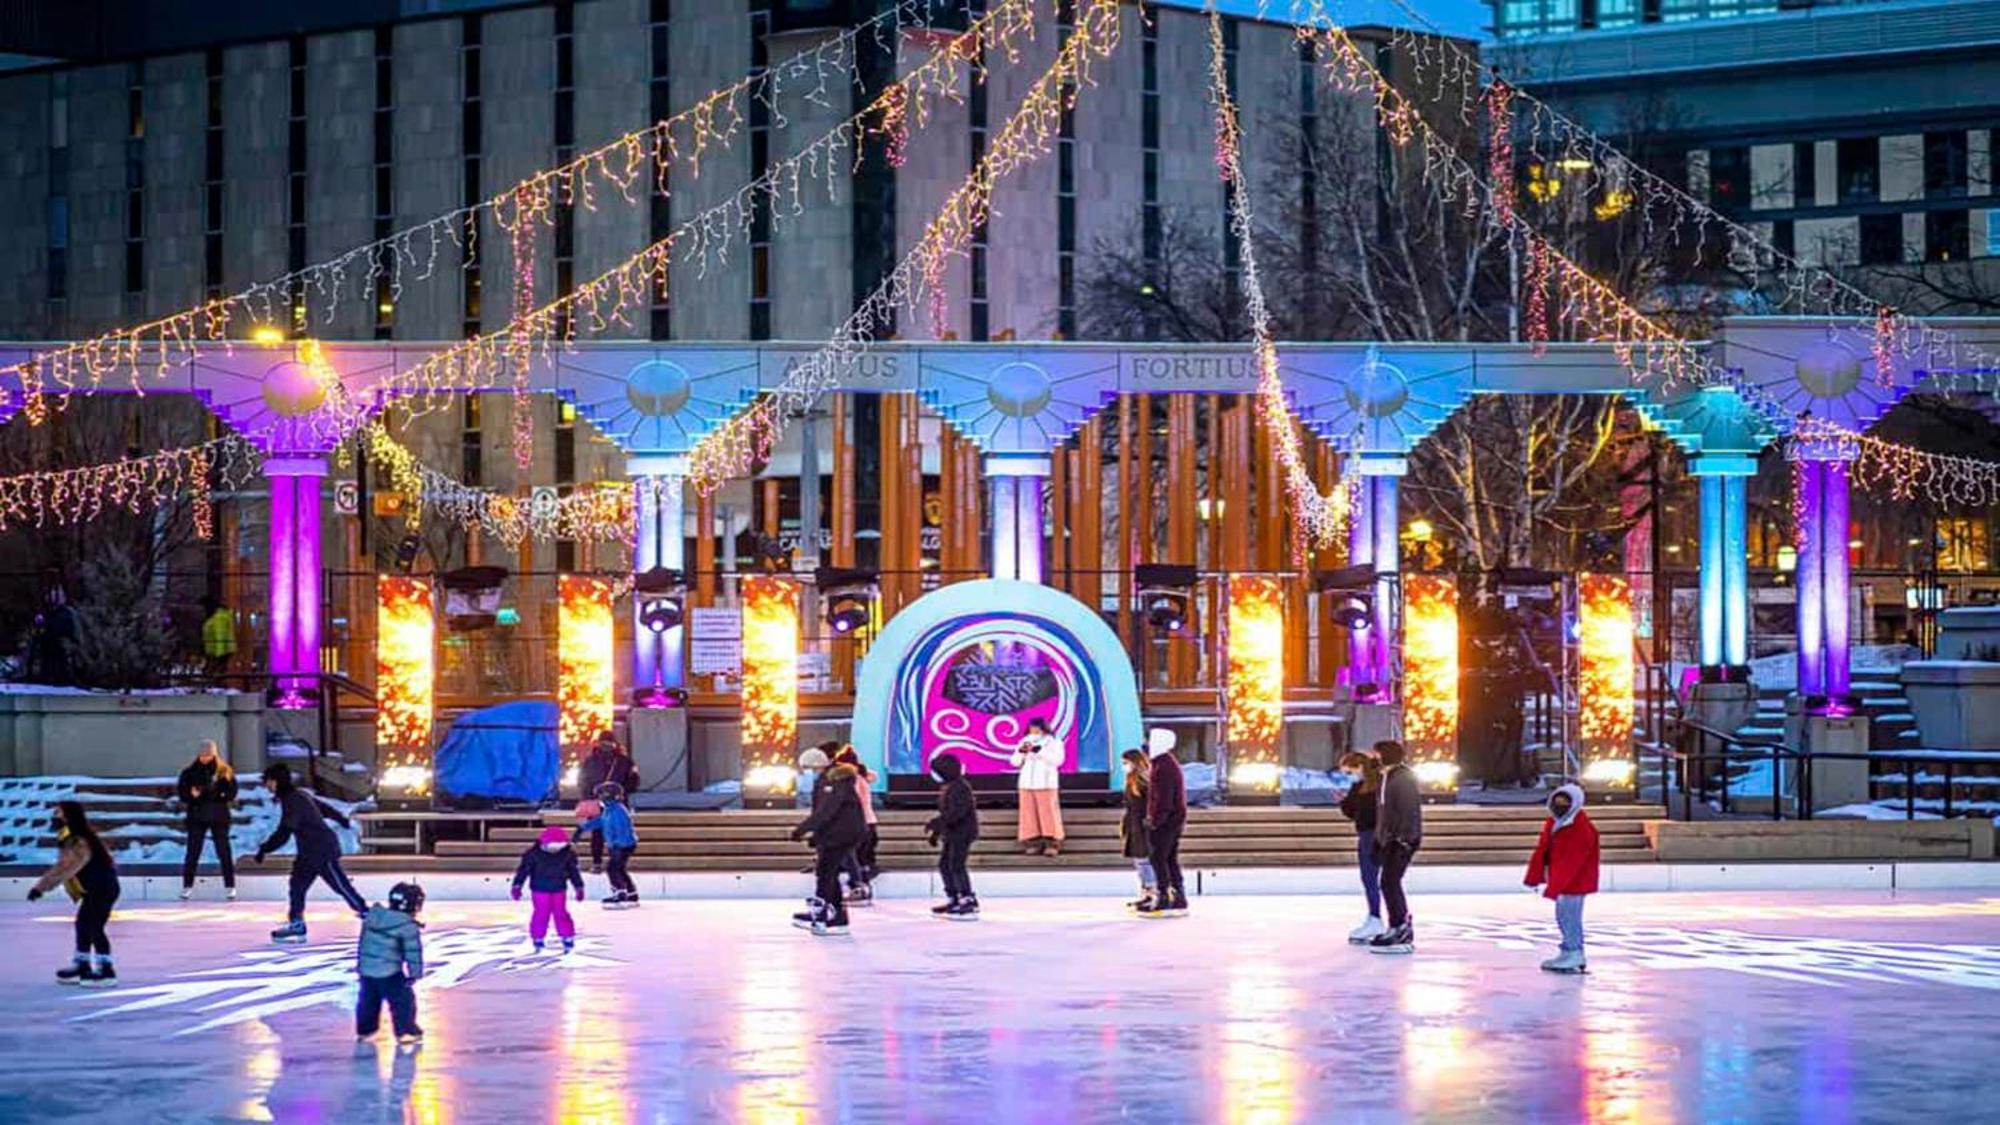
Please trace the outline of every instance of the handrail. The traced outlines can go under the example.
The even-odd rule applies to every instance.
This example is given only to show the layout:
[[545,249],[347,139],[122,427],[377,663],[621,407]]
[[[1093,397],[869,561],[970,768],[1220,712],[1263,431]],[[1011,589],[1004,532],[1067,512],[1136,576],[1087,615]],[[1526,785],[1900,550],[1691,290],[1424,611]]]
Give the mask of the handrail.
[[[1671,813],[1672,805],[1668,795],[1668,761],[1670,757],[1680,773],[1683,820],[1693,820],[1694,787],[1688,784],[1688,769],[1692,766],[1704,805],[1708,799],[1705,763],[1765,759],[1771,763],[1771,820],[1783,820],[1781,763],[1797,766],[1796,819],[1807,820],[1814,818],[1813,767],[1818,761],[1856,761],[1870,763],[1898,763],[1902,765],[1905,819],[1915,820],[1916,777],[1920,766],[1941,765],[1943,776],[1942,817],[1951,818],[1955,766],[1962,763],[2000,764],[2000,751],[1817,751],[1790,746],[1779,740],[1747,739],[1684,719],[1679,727],[1722,742],[1722,750],[1688,750],[1672,745],[1661,745],[1661,805]],[[1729,805],[1729,778],[1726,769],[1721,773],[1721,806],[1726,811]]]

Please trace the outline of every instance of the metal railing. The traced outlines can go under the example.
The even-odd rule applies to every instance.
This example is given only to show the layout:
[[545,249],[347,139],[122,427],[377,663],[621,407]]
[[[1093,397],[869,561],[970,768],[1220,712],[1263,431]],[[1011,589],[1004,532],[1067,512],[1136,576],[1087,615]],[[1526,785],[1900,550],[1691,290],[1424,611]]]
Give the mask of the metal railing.
[[[1960,803],[1955,812],[1954,790],[1968,764],[2000,769],[2000,752],[1966,751],[1916,751],[1828,752],[1803,750],[1776,739],[1748,739],[1683,719],[1675,745],[1662,745],[1660,759],[1661,803],[1671,818],[1674,812],[1674,782],[1678,782],[1681,820],[1693,820],[1697,800],[1706,808],[1713,796],[1718,812],[1733,814],[1730,765],[1763,762],[1770,766],[1769,820],[1786,820],[1786,774],[1788,766],[1795,780],[1790,797],[1793,819],[1808,820],[1815,818],[1815,764],[1827,762],[1859,762],[1868,765],[1867,790],[1871,806],[1887,807],[1872,797],[1877,780],[1902,780],[1904,820],[1919,818],[1917,791],[1931,767],[1941,767],[1940,816],[1976,815]],[[1741,794],[1761,800],[1765,793]]]

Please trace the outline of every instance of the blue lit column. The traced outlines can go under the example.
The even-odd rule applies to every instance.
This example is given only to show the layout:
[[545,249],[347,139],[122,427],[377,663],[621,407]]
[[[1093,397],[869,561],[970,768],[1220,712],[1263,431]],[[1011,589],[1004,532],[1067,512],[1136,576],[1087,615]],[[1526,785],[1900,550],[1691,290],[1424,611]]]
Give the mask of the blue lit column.
[[[684,493],[686,458],[681,456],[634,456],[627,461],[627,472],[633,478],[635,525],[633,574],[640,574],[659,566],[677,571],[684,570]],[[683,651],[684,625],[655,633],[637,620],[643,608],[643,599],[633,598],[634,688],[685,686]]]
[[1047,455],[987,455],[983,460],[983,471],[991,483],[989,510],[993,578],[1039,583],[1044,580],[1044,517],[1041,491],[1052,466]]
[[1699,656],[1702,667],[1748,664],[1747,480],[1757,467],[1754,458],[1738,455],[1704,455],[1695,457],[1689,467],[1700,486],[1699,622]]

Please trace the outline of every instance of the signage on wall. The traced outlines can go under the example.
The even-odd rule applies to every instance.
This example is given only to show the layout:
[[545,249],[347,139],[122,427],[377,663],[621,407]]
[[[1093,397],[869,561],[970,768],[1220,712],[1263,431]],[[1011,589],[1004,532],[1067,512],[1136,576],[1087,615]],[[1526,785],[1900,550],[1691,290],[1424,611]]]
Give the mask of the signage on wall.
[[359,511],[359,488],[355,481],[343,480],[336,483],[334,494],[334,507],[337,514],[344,515],[357,515]]
[[688,671],[694,674],[719,674],[733,676],[740,675],[742,660],[742,619],[740,609],[732,607],[703,607],[690,610],[688,616]]

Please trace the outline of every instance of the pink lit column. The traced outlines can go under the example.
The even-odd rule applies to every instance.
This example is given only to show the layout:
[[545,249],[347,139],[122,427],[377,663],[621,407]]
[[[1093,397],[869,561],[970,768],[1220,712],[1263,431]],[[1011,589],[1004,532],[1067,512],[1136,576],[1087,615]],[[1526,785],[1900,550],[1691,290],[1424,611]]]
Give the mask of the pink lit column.
[[270,490],[268,551],[269,573],[268,669],[283,699],[300,702],[299,693],[315,687],[319,661],[321,605],[321,483],[328,468],[322,458],[272,456],[263,463]]

